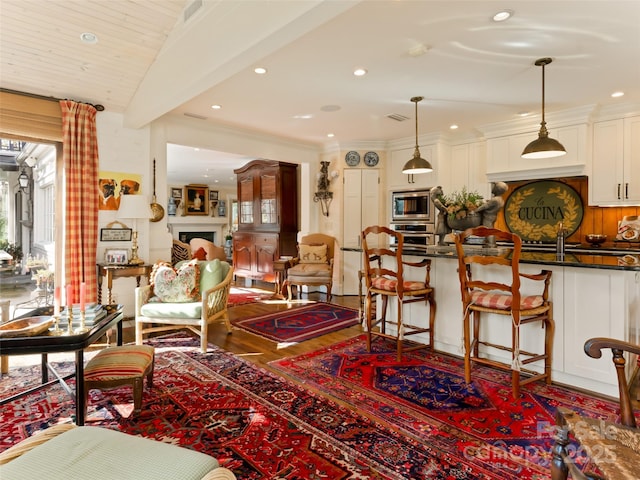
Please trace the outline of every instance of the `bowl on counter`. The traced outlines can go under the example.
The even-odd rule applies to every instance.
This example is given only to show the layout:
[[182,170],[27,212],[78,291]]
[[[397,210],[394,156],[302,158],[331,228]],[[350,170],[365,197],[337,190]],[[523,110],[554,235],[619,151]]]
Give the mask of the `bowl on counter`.
[[585,237],[586,241],[594,247],[598,247],[603,243],[606,241],[607,237],[606,235],[600,234],[587,234]]

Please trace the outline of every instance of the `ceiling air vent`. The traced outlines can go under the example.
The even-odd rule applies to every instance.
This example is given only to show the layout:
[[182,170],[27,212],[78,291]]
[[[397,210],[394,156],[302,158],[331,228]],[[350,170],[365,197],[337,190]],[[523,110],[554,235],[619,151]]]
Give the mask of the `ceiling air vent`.
[[194,15],[202,6],[204,1],[200,0],[195,0],[185,8],[184,13],[184,22],[186,23],[190,17]]
[[391,114],[386,115],[387,118],[400,122],[402,122],[410,119],[407,117],[403,115],[395,113],[393,113]]

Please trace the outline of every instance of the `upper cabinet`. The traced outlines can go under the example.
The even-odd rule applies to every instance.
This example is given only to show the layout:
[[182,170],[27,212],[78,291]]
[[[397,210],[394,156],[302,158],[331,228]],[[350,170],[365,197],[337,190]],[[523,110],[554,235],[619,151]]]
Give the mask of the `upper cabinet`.
[[461,191],[464,187],[468,191],[476,191],[486,198],[490,198],[491,194],[491,186],[487,179],[486,170],[486,149],[485,142],[475,142],[457,145],[451,147],[451,157],[448,170],[449,176],[449,182],[443,181],[442,185],[445,195],[455,191]]
[[590,178],[589,194],[591,205],[638,205],[640,201],[640,116],[627,117],[629,118],[598,122],[593,124],[593,157],[592,174]]
[[297,200],[297,164],[267,160],[256,160],[234,171],[237,175],[237,183],[239,207],[239,218],[238,231],[250,231],[255,230],[264,232],[297,231],[298,223]]
[[587,129],[587,124],[581,124],[562,127],[551,128],[550,136],[558,140],[565,148],[567,152],[565,156],[543,159],[525,159],[520,156],[526,145],[537,138],[537,131],[487,139],[487,176],[490,181],[511,181],[582,175],[586,174],[588,154]]

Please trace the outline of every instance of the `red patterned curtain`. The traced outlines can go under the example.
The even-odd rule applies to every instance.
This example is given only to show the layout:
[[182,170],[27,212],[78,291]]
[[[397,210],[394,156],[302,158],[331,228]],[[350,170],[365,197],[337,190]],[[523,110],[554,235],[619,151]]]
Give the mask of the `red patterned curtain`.
[[59,102],[62,112],[63,134],[63,155],[65,182],[65,285],[72,285],[74,303],[78,303],[80,282],[86,282],[86,302],[94,302],[97,298],[96,258],[98,217],[98,197],[95,193],[98,177],[99,160],[96,127],[96,109],[90,105],[64,100]]

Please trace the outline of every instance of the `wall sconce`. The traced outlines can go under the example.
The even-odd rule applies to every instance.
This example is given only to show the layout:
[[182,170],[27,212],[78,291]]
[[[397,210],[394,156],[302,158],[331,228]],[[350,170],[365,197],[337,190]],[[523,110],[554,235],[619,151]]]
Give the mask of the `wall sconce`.
[[322,214],[327,217],[329,216],[329,207],[333,198],[333,192],[329,191],[330,182],[339,177],[339,172],[333,170],[330,175],[328,169],[331,162],[323,161],[322,160],[320,172],[316,175],[317,181],[317,190],[314,195],[314,202],[318,203],[319,202],[321,206]]
[[29,175],[25,172],[24,168],[23,168],[18,178],[19,186],[20,190],[25,193],[29,193],[26,191],[29,189],[30,183],[31,180]]

